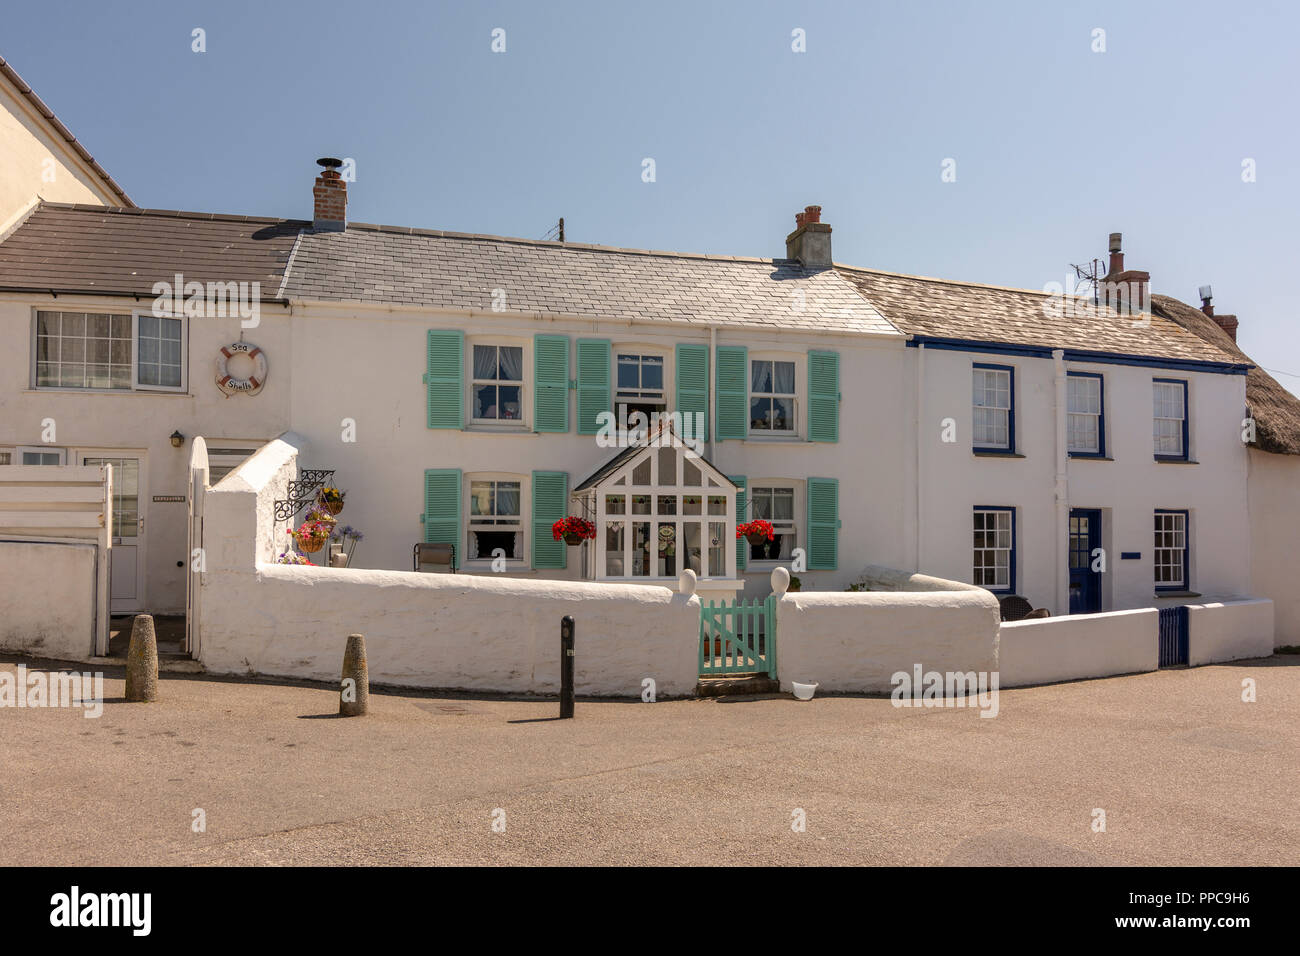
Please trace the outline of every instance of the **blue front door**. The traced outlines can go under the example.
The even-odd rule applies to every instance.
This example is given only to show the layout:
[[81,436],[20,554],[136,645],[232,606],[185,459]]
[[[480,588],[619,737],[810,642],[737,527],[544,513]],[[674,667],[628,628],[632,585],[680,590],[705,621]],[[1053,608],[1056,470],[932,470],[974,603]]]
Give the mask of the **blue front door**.
[[1100,548],[1101,528],[1101,515],[1099,510],[1072,509],[1069,516],[1069,534],[1070,614],[1091,613],[1101,610],[1101,575],[1099,570],[1093,570],[1097,563],[1094,553]]

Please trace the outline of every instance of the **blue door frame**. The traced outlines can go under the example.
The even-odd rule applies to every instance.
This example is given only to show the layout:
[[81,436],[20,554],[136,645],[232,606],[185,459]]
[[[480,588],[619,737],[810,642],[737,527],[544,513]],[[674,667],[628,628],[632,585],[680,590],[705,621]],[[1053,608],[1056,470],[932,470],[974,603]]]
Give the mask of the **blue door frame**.
[[1069,516],[1069,614],[1095,613],[1101,610],[1101,572],[1093,570],[1093,552],[1100,547],[1101,531],[1101,511],[1094,509],[1071,509]]

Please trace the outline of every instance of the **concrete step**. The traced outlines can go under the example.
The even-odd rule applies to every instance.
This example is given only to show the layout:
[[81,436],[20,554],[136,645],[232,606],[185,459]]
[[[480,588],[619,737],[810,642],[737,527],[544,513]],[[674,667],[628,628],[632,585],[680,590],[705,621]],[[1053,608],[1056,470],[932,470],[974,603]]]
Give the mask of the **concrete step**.
[[729,675],[715,678],[701,678],[697,684],[695,696],[702,698],[711,698],[738,695],[775,694],[780,692],[779,681],[764,675]]
[[[199,661],[183,656],[159,655],[159,673],[179,673],[196,674],[205,673],[205,669]],[[127,662],[125,657],[91,657],[88,663],[106,667],[114,667],[125,668]]]

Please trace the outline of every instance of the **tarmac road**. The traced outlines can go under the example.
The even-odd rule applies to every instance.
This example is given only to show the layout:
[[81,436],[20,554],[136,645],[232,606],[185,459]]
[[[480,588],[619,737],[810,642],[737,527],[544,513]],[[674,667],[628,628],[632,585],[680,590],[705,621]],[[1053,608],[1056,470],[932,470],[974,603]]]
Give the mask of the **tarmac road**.
[[[599,864],[976,864],[1300,865],[1300,656],[1264,660],[1001,692],[998,717],[982,719],[976,709],[897,709],[881,698],[753,699],[578,703],[576,720],[556,721],[557,703],[372,691],[370,716],[339,720],[336,691],[313,686],[242,682],[164,674],[157,704],[125,703],[121,672],[106,675],[104,714],[88,720],[81,709],[0,709],[0,865]],[[1257,681],[1257,703],[1241,702],[1243,678]],[[1094,809],[1105,810],[1106,832],[1093,830]],[[206,831],[193,832],[194,810],[204,810]],[[806,831],[791,829],[796,809],[805,814]],[[7,658],[0,671],[15,672],[17,659]]]

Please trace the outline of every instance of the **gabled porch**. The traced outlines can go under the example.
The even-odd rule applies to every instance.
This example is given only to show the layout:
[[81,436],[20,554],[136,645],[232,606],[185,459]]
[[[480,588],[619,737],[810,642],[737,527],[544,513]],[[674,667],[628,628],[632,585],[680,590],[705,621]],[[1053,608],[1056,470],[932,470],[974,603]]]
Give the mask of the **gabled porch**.
[[673,585],[684,570],[694,571],[702,600],[729,600],[744,584],[736,575],[738,547],[736,542],[737,486],[667,427],[651,435],[633,435],[638,441],[616,453],[603,467],[579,484],[570,495],[573,511],[596,524],[596,537],[581,544],[583,577],[595,581]]

